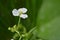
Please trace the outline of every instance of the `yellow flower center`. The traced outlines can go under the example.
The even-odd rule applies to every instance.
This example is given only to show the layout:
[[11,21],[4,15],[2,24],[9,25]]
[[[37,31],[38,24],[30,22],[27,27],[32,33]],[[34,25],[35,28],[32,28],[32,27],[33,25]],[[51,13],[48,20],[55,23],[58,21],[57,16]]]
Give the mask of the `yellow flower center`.
[[19,15],[21,15],[23,13],[20,9]]

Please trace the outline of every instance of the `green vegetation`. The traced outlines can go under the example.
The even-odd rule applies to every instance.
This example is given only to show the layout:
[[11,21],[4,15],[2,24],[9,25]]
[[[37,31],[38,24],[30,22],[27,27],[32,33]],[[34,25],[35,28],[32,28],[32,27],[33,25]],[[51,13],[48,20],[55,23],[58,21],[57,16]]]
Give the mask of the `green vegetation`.
[[[15,17],[12,15],[12,11],[15,7],[17,9],[25,7],[24,8],[27,8],[28,10],[26,14],[28,14],[29,17],[27,19],[21,19],[21,23],[27,30],[28,33],[31,29],[35,28],[34,31],[32,31],[32,33],[33,35],[30,37],[30,39],[27,40],[60,40],[60,0],[0,0],[0,40],[9,40],[13,38],[14,33],[11,32],[11,31],[8,30],[8,27],[13,27],[16,24],[17,25],[19,17]],[[36,27],[36,28],[35,27]],[[29,36],[28,36],[29,37]]]

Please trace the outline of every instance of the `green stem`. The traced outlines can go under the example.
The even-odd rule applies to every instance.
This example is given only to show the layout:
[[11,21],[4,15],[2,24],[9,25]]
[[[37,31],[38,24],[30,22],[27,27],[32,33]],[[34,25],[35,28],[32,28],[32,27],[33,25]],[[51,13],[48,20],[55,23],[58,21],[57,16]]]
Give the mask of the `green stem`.
[[28,32],[31,33],[37,28],[35,27],[33,28]]
[[19,40],[21,40],[22,36],[20,36]]
[[16,32],[20,37],[20,34],[17,30]]
[[20,22],[20,18],[19,16],[18,25],[19,27]]

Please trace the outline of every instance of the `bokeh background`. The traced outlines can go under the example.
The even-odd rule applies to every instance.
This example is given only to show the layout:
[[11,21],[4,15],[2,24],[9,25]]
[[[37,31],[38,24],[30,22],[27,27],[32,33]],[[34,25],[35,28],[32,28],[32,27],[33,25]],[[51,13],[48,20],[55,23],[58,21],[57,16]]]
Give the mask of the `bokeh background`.
[[12,14],[12,11],[15,7],[17,9],[22,8],[23,8],[23,7],[28,9],[27,15],[28,13],[29,17],[26,19],[25,20],[21,19],[21,22],[27,29],[28,32],[31,28],[36,27],[37,27],[35,31],[32,33],[35,35],[30,39],[33,40],[37,40],[36,38],[35,36],[37,36],[41,39],[38,39],[39,40],[60,40],[60,0],[0,0],[0,40],[10,40],[12,38],[13,34],[13,33],[8,30],[8,27],[11,26],[12,27],[15,23],[16,25],[18,21],[18,17],[14,17]]

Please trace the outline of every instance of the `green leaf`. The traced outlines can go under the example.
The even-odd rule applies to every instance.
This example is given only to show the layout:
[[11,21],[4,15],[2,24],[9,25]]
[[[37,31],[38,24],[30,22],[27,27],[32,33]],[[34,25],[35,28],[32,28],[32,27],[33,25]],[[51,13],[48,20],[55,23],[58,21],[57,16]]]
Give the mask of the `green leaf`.
[[38,13],[37,22],[37,34],[35,34],[39,36],[37,37],[39,37],[46,40],[60,40],[60,30],[59,32],[60,28],[60,1],[58,0],[43,0],[43,3]]

